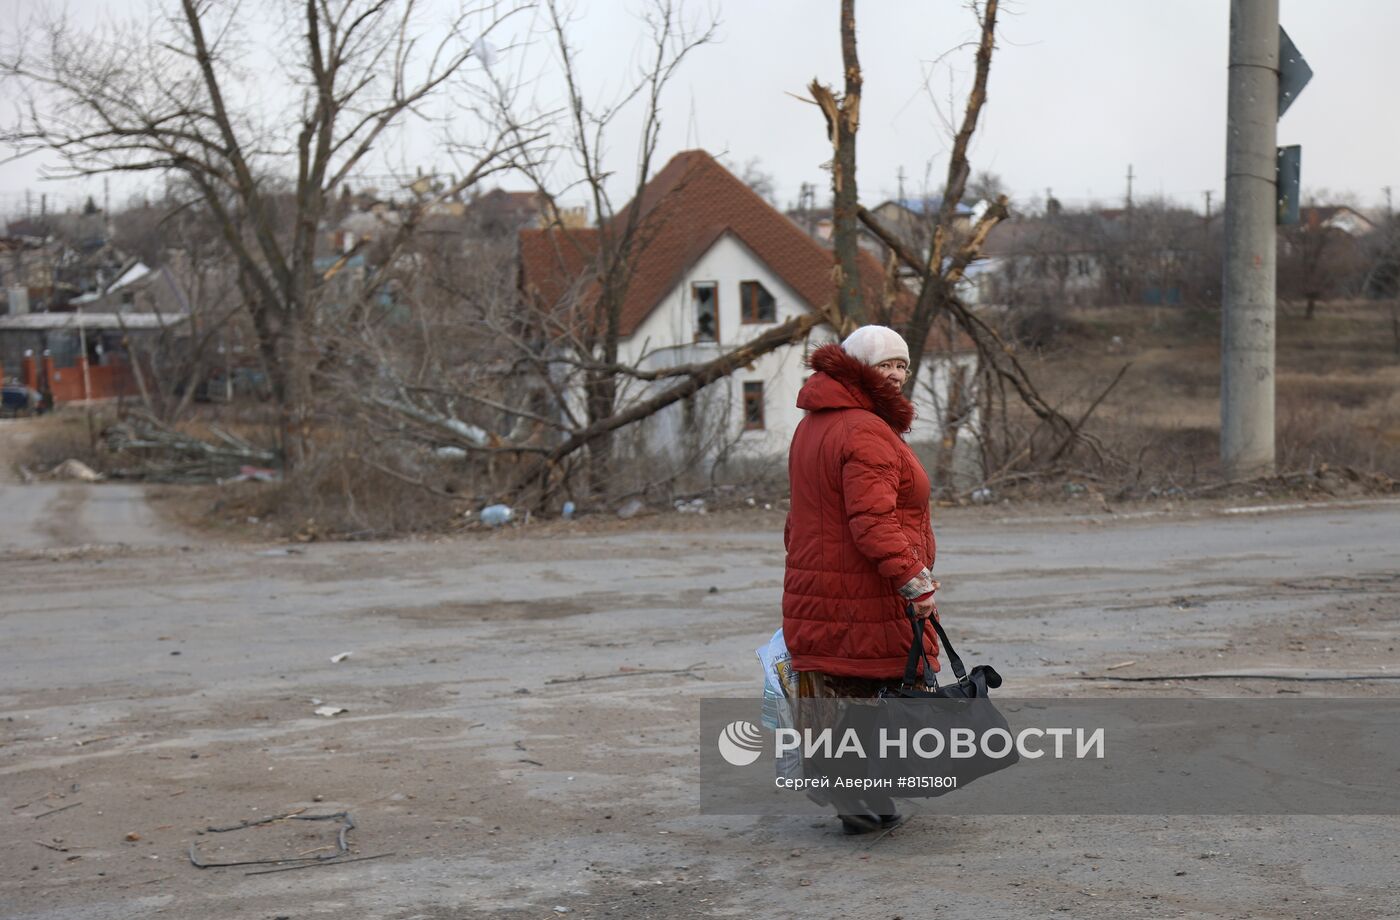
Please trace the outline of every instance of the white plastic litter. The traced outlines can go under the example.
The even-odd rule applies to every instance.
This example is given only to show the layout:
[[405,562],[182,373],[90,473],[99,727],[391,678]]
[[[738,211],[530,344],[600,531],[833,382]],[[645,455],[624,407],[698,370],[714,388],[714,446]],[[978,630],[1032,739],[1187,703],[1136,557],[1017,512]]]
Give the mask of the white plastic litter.
[[325,717],[333,717],[342,713],[348,712],[347,708],[327,705],[323,705],[315,709],[314,714]]
[[482,509],[479,518],[483,524],[494,527],[506,524],[513,518],[513,509],[509,506],[502,504],[493,504]]
[[333,663],[339,663],[351,657],[352,653],[353,652],[347,651],[336,654],[329,659]]
[[87,465],[76,459],[68,459],[52,469],[49,474],[51,478],[60,479],[67,479],[86,482],[100,482],[104,477],[94,471]]

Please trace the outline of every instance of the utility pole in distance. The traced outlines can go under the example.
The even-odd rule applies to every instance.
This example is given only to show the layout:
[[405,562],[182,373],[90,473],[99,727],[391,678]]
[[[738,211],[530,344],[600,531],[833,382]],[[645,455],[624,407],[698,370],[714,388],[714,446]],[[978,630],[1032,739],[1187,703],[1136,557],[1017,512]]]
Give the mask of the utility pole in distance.
[[1238,479],[1273,473],[1275,463],[1275,375],[1276,217],[1277,213],[1276,154],[1279,73],[1279,0],[1230,0],[1230,19],[1223,284],[1221,406],[1221,460],[1225,479]]

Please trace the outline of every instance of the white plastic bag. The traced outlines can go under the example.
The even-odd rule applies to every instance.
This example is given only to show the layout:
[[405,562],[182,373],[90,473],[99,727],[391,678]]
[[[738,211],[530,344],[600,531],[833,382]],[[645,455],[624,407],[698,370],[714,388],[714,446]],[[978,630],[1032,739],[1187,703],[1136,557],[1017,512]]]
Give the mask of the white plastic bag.
[[[781,728],[793,728],[793,718],[791,702],[798,697],[797,674],[792,667],[791,656],[787,649],[781,627],[766,644],[755,650],[763,668],[764,689],[761,721],[765,727],[775,731]],[[794,778],[800,777],[802,772],[801,756],[794,752],[788,752],[775,763],[776,775]]]
[[763,668],[765,696],[771,695],[775,698],[786,699],[795,699],[797,695],[797,673],[792,669],[791,658],[784,640],[783,631],[780,627],[772,636],[767,644],[755,650]]

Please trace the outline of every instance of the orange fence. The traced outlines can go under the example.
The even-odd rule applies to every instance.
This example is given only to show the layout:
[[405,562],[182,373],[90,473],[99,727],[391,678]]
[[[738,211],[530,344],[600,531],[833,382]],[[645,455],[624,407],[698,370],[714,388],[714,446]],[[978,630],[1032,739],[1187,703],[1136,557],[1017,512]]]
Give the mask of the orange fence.
[[129,367],[123,363],[103,366],[89,366],[86,358],[79,358],[74,366],[56,369],[52,357],[42,358],[42,368],[36,368],[32,358],[26,358],[23,363],[24,383],[34,389],[51,393],[53,405],[77,400],[114,398],[135,393],[136,387]]

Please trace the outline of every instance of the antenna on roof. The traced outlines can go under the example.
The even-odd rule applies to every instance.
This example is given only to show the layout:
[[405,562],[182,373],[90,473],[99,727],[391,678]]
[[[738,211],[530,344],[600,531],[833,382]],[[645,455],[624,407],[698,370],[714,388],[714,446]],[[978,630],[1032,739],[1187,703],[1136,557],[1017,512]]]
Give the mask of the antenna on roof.
[[694,90],[692,85],[690,93],[690,103],[687,127],[686,149],[697,149],[699,146],[699,131],[696,110]]

